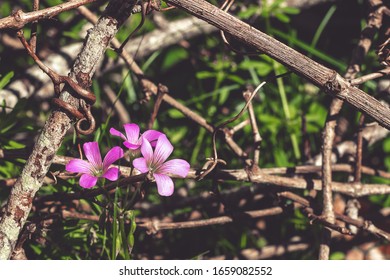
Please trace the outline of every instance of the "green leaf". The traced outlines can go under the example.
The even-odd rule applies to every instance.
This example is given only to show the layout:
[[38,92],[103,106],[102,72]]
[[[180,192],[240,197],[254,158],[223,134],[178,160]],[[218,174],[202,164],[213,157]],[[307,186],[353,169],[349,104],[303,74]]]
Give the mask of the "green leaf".
[[175,131],[172,135],[171,133],[172,136],[170,136],[170,141],[173,143],[179,143],[186,135],[188,131],[187,127],[182,127],[178,129],[175,129]]
[[345,258],[345,254],[342,252],[335,252],[331,254],[330,257],[331,260],[344,260]]
[[29,118],[25,118],[25,107],[27,103],[27,98],[20,98],[17,103],[14,107],[11,112],[7,113],[6,114],[5,110],[0,113],[0,137],[7,138],[6,134],[15,134],[15,133],[27,130],[31,130],[32,123]]
[[289,43],[304,50],[326,62],[327,62],[336,67],[343,70],[346,68],[346,64],[341,62],[309,45],[298,39],[290,36],[290,35],[275,29],[271,28],[271,33],[276,35],[282,39],[289,41]]
[[7,143],[7,145],[5,147],[12,149],[20,149],[25,147],[25,145],[20,143],[13,140],[9,140]]
[[107,48],[106,53],[106,55],[110,58],[114,60],[118,58],[118,53],[114,50]]
[[246,233],[242,233],[241,235],[240,244],[240,248],[243,249],[247,247],[248,241],[248,237]]
[[259,117],[261,123],[263,123],[267,125],[272,124],[270,125],[278,126],[282,123],[281,122],[280,118],[271,115],[265,114],[261,114]]
[[181,48],[175,48],[171,50],[165,55],[161,68],[162,66],[162,70],[166,70],[169,69],[183,60],[187,59],[188,57],[188,53],[185,49]]
[[184,118],[184,115],[178,110],[173,108],[173,109],[168,110],[168,114],[171,118],[175,119],[179,119]]
[[228,79],[238,84],[245,85],[246,81],[240,77],[236,75],[228,75],[227,78]]
[[76,40],[79,40],[80,39],[80,35],[76,32],[72,31],[64,31],[63,34],[63,36]]
[[127,241],[130,247],[134,247],[134,243],[136,242],[134,242],[135,238],[134,240],[134,236],[131,232],[128,236],[128,240]]
[[12,11],[11,5],[9,3],[5,2],[5,3],[0,4],[0,15],[1,15],[0,17],[5,17],[10,15]]
[[267,76],[272,70],[272,66],[268,63],[260,61],[246,60],[244,60],[244,61],[240,63],[239,68],[242,69],[248,70],[253,69],[255,69],[258,75],[262,77]]
[[386,153],[390,152],[390,138],[386,138],[383,143],[383,148],[384,152],[388,152]]
[[124,79],[123,82],[124,89],[126,89],[127,95],[127,96],[126,102],[128,102],[128,104],[130,104],[134,103],[137,99],[137,95],[136,91],[134,87],[133,78],[133,76],[128,73],[123,72]]
[[378,205],[382,207],[388,207],[390,202],[390,196],[386,195],[372,195],[368,197],[370,201],[371,202]]
[[261,237],[257,238],[256,243],[256,247],[258,248],[262,248],[266,246],[267,244],[267,239],[263,237],[259,236]]
[[386,157],[384,160],[385,166],[388,168],[386,169],[390,169],[390,157]]
[[387,208],[390,207],[390,196],[387,196],[383,204],[383,208]]
[[327,114],[327,110],[320,104],[314,102],[310,105],[309,110],[306,115],[306,119],[307,123],[314,123],[318,125],[319,126],[323,126],[323,125],[325,122]]
[[161,50],[157,51],[156,51],[151,55],[149,57],[146,61],[142,66],[142,68],[141,66],[143,72],[146,72],[147,70],[153,63],[161,53]]
[[254,6],[250,6],[250,7],[244,10],[242,10],[238,13],[238,17],[242,19],[246,19],[258,13],[259,13],[259,7],[255,5]]
[[226,88],[222,88],[219,93],[220,93],[218,102],[220,106],[221,105],[224,104],[228,98],[230,93],[230,90]]
[[196,73],[196,78],[199,79],[203,79],[214,78],[216,76],[215,72],[203,71],[201,71]]
[[261,124],[266,127],[264,128],[268,130],[273,134],[277,134],[280,129],[282,122],[280,118],[270,115],[265,114],[261,114],[259,117],[260,124]]
[[313,38],[311,45],[311,47],[315,47],[323,31],[328,23],[335,12],[337,8],[336,5],[333,5],[328,11],[327,13],[321,22]]
[[276,18],[280,20],[280,21],[284,23],[288,23],[290,22],[290,18],[286,15],[282,13],[276,13],[274,14]]
[[280,10],[287,14],[294,15],[296,15],[300,13],[300,9],[294,7],[290,7],[286,6],[287,7],[284,7]]
[[4,77],[0,79],[0,89],[4,88],[10,81],[13,77],[14,76],[14,72],[12,71],[8,73],[4,76]]
[[285,152],[281,149],[275,149],[273,152],[275,160],[277,166],[284,167],[289,165],[288,157],[287,156]]

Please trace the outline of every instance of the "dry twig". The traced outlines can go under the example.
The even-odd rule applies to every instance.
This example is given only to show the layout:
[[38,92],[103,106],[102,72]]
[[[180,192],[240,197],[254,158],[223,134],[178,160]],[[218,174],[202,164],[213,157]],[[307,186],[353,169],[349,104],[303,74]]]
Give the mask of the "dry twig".
[[[324,198],[322,215],[330,222],[334,222],[333,204],[332,195],[332,183],[331,160],[333,143],[335,138],[335,129],[339,115],[343,105],[343,100],[334,98],[331,103],[327,119],[323,133],[322,160],[323,171],[322,174],[323,196]],[[367,53],[369,49],[376,30],[375,28],[379,29],[382,23],[382,15],[381,12],[377,18],[372,16],[367,28],[362,32],[362,36],[357,47],[355,49],[350,63],[346,73],[345,78],[350,80],[354,78],[360,70],[360,66],[366,53]],[[330,243],[331,234],[329,230],[324,229],[322,242],[320,246],[319,257],[321,259],[329,259]],[[378,19],[378,21],[373,21],[372,18]]]
[[27,13],[25,13],[21,10],[17,10],[11,15],[7,17],[0,19],[0,30],[2,29],[9,28],[13,29],[18,30],[22,28],[27,24],[31,22],[34,22],[39,20],[51,18],[61,13],[78,7],[84,5],[97,1],[98,0],[72,0],[74,1],[65,2],[61,4],[52,7]]
[[[353,219],[348,216],[336,213],[335,212],[335,217],[336,219],[355,226],[360,228],[368,232],[384,239],[388,241],[390,240],[390,233],[389,233],[378,228],[369,221],[359,220],[361,219]],[[293,193],[289,192],[282,192],[278,194],[278,195],[292,200],[298,203],[307,208],[311,208],[310,212],[311,210],[316,207],[311,206],[309,201],[308,200]]]
[[253,163],[254,167],[259,165],[260,155],[260,144],[262,140],[258,127],[254,110],[252,102],[248,99],[250,99],[250,94],[249,90],[244,92],[244,97],[247,103],[249,100],[250,102],[248,107],[249,119],[252,129],[253,139],[254,143],[253,144],[254,148]]

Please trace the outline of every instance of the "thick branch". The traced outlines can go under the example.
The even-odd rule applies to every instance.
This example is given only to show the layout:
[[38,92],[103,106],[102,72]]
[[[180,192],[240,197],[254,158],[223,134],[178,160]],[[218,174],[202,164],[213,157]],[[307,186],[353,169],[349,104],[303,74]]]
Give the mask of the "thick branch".
[[[73,120],[64,113],[58,110],[52,112],[36,142],[31,155],[27,161],[21,174],[14,186],[9,197],[5,213],[0,223],[0,259],[8,259],[11,255],[19,234],[29,214],[35,194],[41,186],[43,180],[66,133],[71,126]],[[82,50],[78,56],[69,75],[75,81],[85,88],[90,85],[90,80],[109,43],[116,33],[119,27],[128,17],[136,1],[115,0],[109,3],[104,14],[96,25],[89,33],[87,37]],[[65,90],[61,94],[60,98],[65,101],[78,108],[81,101]]]
[[203,0],[169,0],[166,2],[180,8],[191,14],[208,22],[234,37],[240,41],[257,49],[273,58],[286,66],[299,75],[307,79],[320,88],[324,90],[327,94],[345,101],[366,114],[370,116],[383,126],[390,130],[390,108],[359,89],[350,85],[347,81],[334,71],[318,63],[271,37],[245,23]]
[[[329,112],[323,133],[322,137],[323,141],[322,150],[322,175],[321,182],[322,180],[323,198],[323,209],[322,214],[329,223],[334,223],[333,201],[332,192],[332,181],[331,158],[333,144],[335,136],[335,129],[337,122],[338,117],[342,107],[343,103],[340,99],[333,99],[330,107]],[[319,259],[324,260],[329,259],[331,236],[331,232],[328,228],[324,228],[322,234],[322,238],[319,250]]]

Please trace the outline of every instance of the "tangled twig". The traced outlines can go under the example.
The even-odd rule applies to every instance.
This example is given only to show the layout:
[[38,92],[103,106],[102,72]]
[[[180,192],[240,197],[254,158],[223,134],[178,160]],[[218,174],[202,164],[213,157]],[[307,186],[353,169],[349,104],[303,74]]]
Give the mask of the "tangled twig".
[[250,97],[246,101],[245,105],[237,115],[230,119],[222,123],[215,128],[212,135],[213,154],[213,158],[207,158],[207,161],[203,167],[202,166],[201,172],[197,179],[201,180],[211,172],[212,172],[215,167],[216,167],[218,163],[222,163],[225,164],[227,163],[223,160],[218,158],[218,154],[216,146],[216,135],[218,131],[228,124],[233,122],[239,118],[245,111],[248,107],[250,103],[259,90],[268,82],[264,81],[259,85],[257,87],[252,93]]
[[[16,33],[19,39],[29,54],[34,60],[40,68],[43,71],[49,76],[53,83],[55,92],[57,96],[59,95],[61,90],[60,88],[61,84],[65,84],[69,86],[80,98],[80,104],[81,112],[76,108],[70,104],[58,98],[53,98],[53,104],[62,109],[78,120],[76,124],[76,131],[83,135],[89,135],[94,131],[96,123],[94,118],[91,112],[91,106],[96,102],[96,96],[91,92],[83,88],[69,77],[58,74],[43,63],[35,53],[25,38],[22,30],[20,30]],[[88,122],[88,126],[85,130],[80,125],[84,122]]]

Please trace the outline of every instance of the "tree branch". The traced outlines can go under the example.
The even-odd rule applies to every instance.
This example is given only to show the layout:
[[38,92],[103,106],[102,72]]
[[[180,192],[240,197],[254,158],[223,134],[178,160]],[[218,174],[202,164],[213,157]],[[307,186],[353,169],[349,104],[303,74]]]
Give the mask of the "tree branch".
[[17,30],[23,28],[27,24],[31,22],[38,21],[38,20],[51,18],[57,15],[62,12],[77,8],[77,7],[98,1],[96,0],[74,0],[72,1],[66,2],[55,6],[40,10],[27,13],[25,13],[21,10],[18,10],[11,15],[7,17],[0,20],[0,30],[6,28],[15,29]]
[[191,14],[208,22],[234,37],[240,41],[257,49],[273,58],[286,66],[299,75],[305,78],[323,90],[327,94],[345,101],[357,109],[365,113],[374,119],[383,126],[390,130],[390,108],[356,87],[351,86],[348,81],[344,79],[336,72],[316,62],[269,36],[203,0],[167,0],[166,2],[186,11]]
[[[343,104],[343,99],[333,99],[329,108],[329,112],[323,132],[322,159],[323,172],[322,176],[323,198],[323,210],[322,214],[328,222],[333,223],[335,218],[333,211],[332,188],[332,182],[331,161],[332,149],[335,137],[335,129]],[[360,71],[361,64],[371,45],[372,41],[377,29],[382,25],[382,13],[376,11],[384,9],[378,7],[373,14],[372,12],[368,26],[363,31],[357,47],[355,47],[350,63],[345,75],[345,78],[349,80],[353,79]],[[319,253],[319,258],[323,260],[329,259],[331,234],[330,230],[324,227]],[[370,2],[373,5],[379,4]],[[381,2],[380,0],[372,2]]]
[[[31,154],[24,167],[20,176],[11,191],[8,201],[5,213],[0,222],[0,259],[6,259],[10,258],[20,232],[30,212],[35,194],[41,186],[43,180],[66,133],[71,126],[72,120],[68,115],[58,110],[54,110],[49,117],[42,130],[39,136]],[[71,79],[80,85],[85,88],[89,86],[91,78],[109,43],[115,35],[119,28],[128,17],[136,1],[115,0],[110,2],[106,9],[104,14],[88,35],[86,39],[82,50],[78,56],[69,75]],[[80,100],[72,96],[69,92],[65,90],[61,94],[60,99],[79,109]]]
[[[389,233],[378,228],[369,221],[364,221],[364,220],[349,218],[351,217],[341,214],[335,213],[335,217],[336,219],[355,226],[360,228],[374,235],[382,238],[385,240],[389,241],[390,239],[390,233]],[[292,200],[298,203],[307,208],[316,208],[311,206],[309,201],[308,200],[293,193],[289,192],[282,192],[278,194],[278,195]]]
[[[126,44],[125,51],[138,59],[145,57],[158,50],[163,49],[175,44],[181,40],[187,40],[203,34],[209,34],[217,29],[194,17],[187,17],[189,18],[180,19],[170,22],[167,28],[163,30],[157,29],[146,34],[137,37],[131,40],[131,44]],[[0,104],[4,99],[8,107],[13,107],[17,102],[18,98],[23,97],[29,97],[33,95],[41,99],[52,97],[52,85],[49,77],[42,72],[36,64],[26,71],[29,78],[24,81],[18,80],[13,81],[4,89],[0,89]],[[69,69],[69,62],[65,59],[74,60],[81,49],[82,43],[75,43],[61,48],[59,54],[55,53],[50,55],[44,60],[44,64],[60,73],[66,73]],[[105,71],[98,72],[97,75],[102,75],[116,67],[123,67],[124,63],[122,59],[115,63],[110,59]],[[80,13],[84,15],[90,11],[83,6],[78,8]],[[38,89],[36,85],[42,85]],[[141,49],[139,46],[142,44]]]
[[230,216],[222,216],[208,219],[192,221],[180,222],[169,223],[157,221],[152,221],[143,223],[137,226],[147,229],[150,233],[155,233],[162,230],[177,229],[201,227],[213,225],[230,223],[236,221],[242,221],[244,217],[253,218],[258,218],[268,216],[278,215],[283,213],[283,208],[279,207],[274,207],[268,209],[248,211],[241,213],[236,213],[236,215]]

